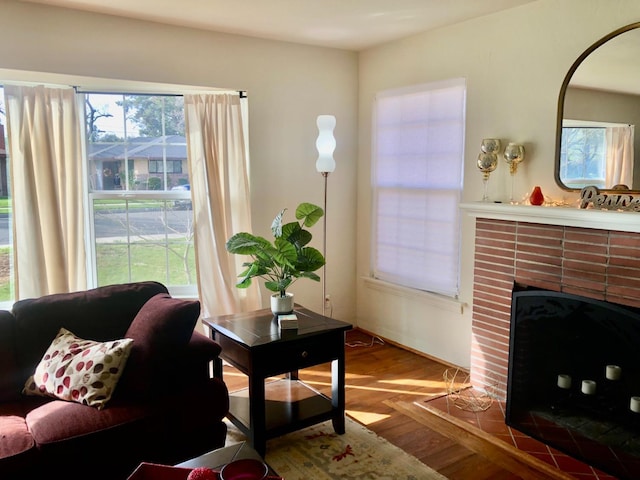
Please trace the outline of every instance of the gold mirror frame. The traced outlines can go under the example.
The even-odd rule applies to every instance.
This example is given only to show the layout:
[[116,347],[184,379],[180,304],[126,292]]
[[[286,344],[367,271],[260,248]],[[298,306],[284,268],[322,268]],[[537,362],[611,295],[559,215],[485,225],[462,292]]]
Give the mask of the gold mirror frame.
[[[560,90],[558,102],[557,115],[556,144],[554,176],[557,185],[565,191],[576,192],[580,192],[582,189],[566,187],[560,178],[560,165],[561,147],[564,106],[566,91],[573,76],[576,70],[589,55],[598,48],[610,40],[622,34],[635,29],[640,29],[640,22],[636,22],[620,28],[603,37],[592,45],[580,55],[572,65],[564,79]],[[616,192],[615,190],[607,189],[599,189],[600,192],[606,193]],[[640,194],[640,190],[628,190],[624,193],[631,193]]]

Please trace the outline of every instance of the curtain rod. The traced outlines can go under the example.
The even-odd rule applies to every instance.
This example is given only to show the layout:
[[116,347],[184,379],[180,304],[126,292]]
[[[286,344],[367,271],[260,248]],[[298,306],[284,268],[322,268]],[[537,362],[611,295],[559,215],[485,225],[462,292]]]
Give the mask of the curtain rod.
[[[93,90],[84,90],[82,87],[74,86],[75,93],[90,94],[121,95],[160,96],[175,97],[182,96],[193,92],[175,93],[158,93],[148,92],[124,91]],[[209,94],[224,93],[237,93],[240,98],[247,98],[247,94],[246,91],[229,91],[222,90],[218,91],[194,92],[197,93],[205,93]]]

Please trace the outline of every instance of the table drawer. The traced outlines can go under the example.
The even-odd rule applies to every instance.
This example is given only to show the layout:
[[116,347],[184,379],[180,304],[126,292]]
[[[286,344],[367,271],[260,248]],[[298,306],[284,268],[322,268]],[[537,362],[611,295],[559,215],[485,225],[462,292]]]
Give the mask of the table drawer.
[[253,364],[254,372],[260,372],[266,376],[284,373],[328,362],[344,356],[344,334],[340,331],[339,334],[318,336],[312,339],[288,343],[266,345],[265,348],[258,348],[254,351]]

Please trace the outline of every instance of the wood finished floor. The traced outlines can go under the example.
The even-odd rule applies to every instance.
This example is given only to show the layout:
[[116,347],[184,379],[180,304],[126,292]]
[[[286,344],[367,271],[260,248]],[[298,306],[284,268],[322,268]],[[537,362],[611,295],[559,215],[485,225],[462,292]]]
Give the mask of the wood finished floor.
[[[406,405],[433,395],[438,396],[444,393],[443,373],[448,366],[389,344],[372,343],[372,338],[364,332],[354,330],[347,333],[346,360],[346,404],[347,414],[392,443],[419,459],[451,480],[484,479],[501,480],[560,478],[537,472],[532,473],[528,465],[518,463],[517,459],[505,458],[505,451],[498,451],[491,442],[470,438],[469,432],[458,431],[446,422],[422,423],[402,412],[393,405]],[[300,378],[323,393],[330,395],[330,366],[326,364],[301,371]],[[225,366],[224,377],[230,392],[247,387],[246,377],[230,366]]]

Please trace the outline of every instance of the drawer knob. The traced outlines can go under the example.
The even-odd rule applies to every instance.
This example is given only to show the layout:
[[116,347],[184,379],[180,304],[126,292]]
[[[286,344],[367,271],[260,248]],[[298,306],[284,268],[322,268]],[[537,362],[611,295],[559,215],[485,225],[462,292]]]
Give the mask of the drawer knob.
[[306,358],[308,357],[308,353],[307,351],[303,351],[301,355],[303,357],[301,358]]

